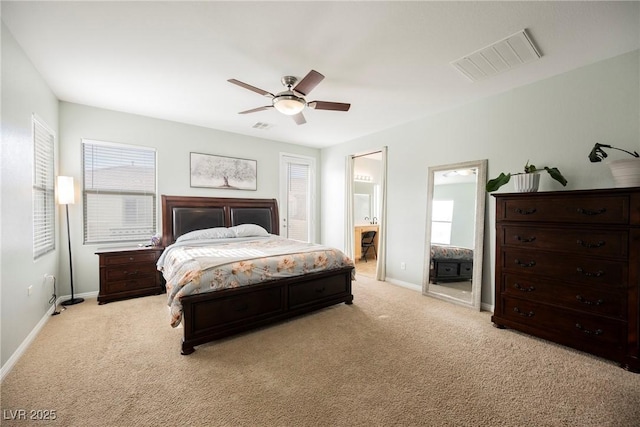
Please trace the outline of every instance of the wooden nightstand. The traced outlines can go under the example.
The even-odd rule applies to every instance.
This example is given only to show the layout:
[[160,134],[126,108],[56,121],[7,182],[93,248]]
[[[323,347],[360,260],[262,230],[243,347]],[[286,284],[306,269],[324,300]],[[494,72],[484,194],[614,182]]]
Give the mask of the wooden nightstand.
[[100,286],[98,298],[98,304],[104,304],[112,301],[136,297],[161,294],[164,290],[161,273],[156,269],[156,263],[164,248],[160,247],[129,247],[125,248],[112,248],[100,249],[95,252],[99,256]]

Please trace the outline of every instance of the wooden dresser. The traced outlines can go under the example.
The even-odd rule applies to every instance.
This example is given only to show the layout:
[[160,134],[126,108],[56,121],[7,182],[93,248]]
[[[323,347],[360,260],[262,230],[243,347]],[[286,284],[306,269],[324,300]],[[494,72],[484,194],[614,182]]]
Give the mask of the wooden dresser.
[[116,248],[100,249],[95,253],[99,256],[100,288],[97,303],[102,304],[112,301],[148,295],[159,294],[163,292],[163,285],[161,275],[156,267],[156,263],[164,248],[160,247],[134,247],[130,248]]
[[640,322],[640,187],[629,188],[549,192],[496,194],[496,233],[495,308],[492,320],[497,327],[508,327],[619,362],[623,368],[640,373],[639,344]]

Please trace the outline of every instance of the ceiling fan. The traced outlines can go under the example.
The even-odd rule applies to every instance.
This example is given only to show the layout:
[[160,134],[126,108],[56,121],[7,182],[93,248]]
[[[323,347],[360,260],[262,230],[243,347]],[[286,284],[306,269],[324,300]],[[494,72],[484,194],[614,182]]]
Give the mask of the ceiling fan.
[[299,125],[307,123],[301,111],[306,107],[318,110],[349,111],[350,104],[324,101],[316,101],[306,102],[304,97],[324,79],[324,76],[315,70],[311,70],[300,82],[295,76],[286,76],[282,77],[281,82],[287,90],[274,94],[235,79],[230,79],[227,81],[272,99],[272,105],[264,106],[240,112],[237,114],[244,114],[267,110],[273,108],[286,115],[292,116],[295,122]]

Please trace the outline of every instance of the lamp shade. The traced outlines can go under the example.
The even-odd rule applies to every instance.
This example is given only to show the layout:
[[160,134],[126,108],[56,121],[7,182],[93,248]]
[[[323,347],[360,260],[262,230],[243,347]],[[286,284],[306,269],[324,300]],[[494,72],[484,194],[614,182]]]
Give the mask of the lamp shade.
[[74,204],[75,202],[74,182],[73,177],[67,176],[57,176],[58,198],[58,204]]
[[294,95],[280,95],[273,99],[273,104],[276,109],[280,112],[286,115],[295,115],[301,112],[305,108],[305,104],[304,100]]

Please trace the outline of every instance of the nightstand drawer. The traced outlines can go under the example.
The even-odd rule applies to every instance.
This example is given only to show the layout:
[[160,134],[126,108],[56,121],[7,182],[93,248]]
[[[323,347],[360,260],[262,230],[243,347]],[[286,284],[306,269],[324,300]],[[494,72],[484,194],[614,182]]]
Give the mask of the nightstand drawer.
[[134,264],[125,264],[115,267],[105,267],[105,277],[107,281],[114,281],[136,279],[144,277],[154,277],[157,270],[153,259],[151,263],[141,264],[142,263]]
[[106,289],[107,293],[116,293],[132,291],[146,289],[153,289],[157,288],[156,281],[155,277],[150,276],[145,278],[108,282],[106,285]]
[[143,252],[141,251],[135,252],[130,252],[118,254],[110,254],[104,257],[104,261],[105,265],[112,265],[143,262],[141,263],[150,262],[155,262],[157,258],[156,252]]

